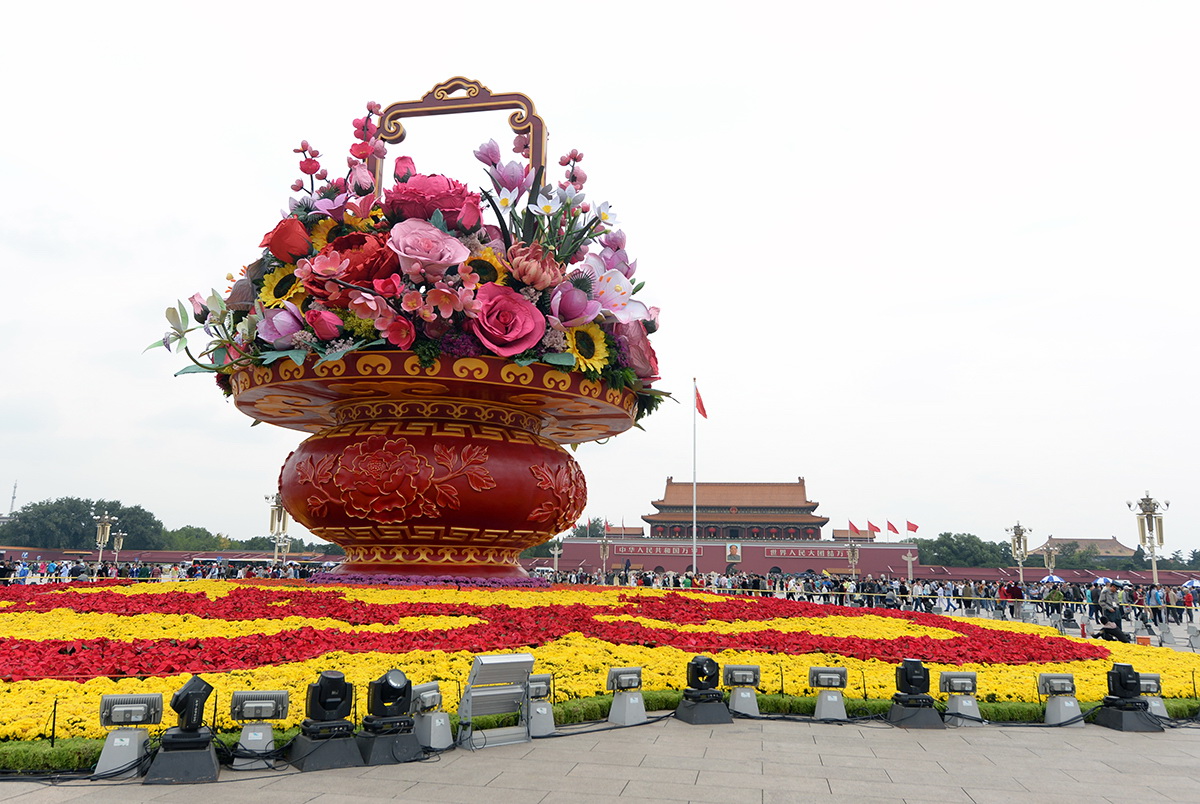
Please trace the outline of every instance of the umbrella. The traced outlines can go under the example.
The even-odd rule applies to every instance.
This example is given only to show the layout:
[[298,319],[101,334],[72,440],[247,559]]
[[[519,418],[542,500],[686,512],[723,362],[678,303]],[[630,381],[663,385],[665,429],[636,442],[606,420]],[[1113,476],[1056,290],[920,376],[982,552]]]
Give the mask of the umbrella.
[[1098,577],[1093,579],[1093,583],[1108,584],[1113,582],[1111,578],[1105,577]]
[[1182,586],[1187,587],[1196,587],[1200,586],[1200,580],[1195,579],[1191,579],[1182,584]]
[[1064,582],[1062,578],[1056,575],[1051,574],[1042,578],[1040,582],[1044,583],[1048,582],[1052,582],[1059,583]]

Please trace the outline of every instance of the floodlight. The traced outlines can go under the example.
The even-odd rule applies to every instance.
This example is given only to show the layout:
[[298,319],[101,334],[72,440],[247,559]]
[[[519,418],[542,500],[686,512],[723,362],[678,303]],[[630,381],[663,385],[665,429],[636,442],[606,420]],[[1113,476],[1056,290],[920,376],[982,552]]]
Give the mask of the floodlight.
[[808,686],[814,688],[836,689],[845,688],[848,682],[848,674],[846,668],[840,667],[809,667]]
[[[529,678],[535,659],[528,653],[475,656],[459,706],[459,742],[473,749],[525,742],[531,739],[525,704],[528,699]],[[473,718],[480,715],[515,714],[519,716],[519,725],[476,731],[472,725]]]
[[760,682],[761,673],[759,665],[726,665],[723,669],[724,686],[737,687],[757,687]]
[[301,723],[301,732],[290,743],[288,762],[301,771],[362,766],[362,756],[357,744],[353,739],[354,725],[347,719],[353,708],[354,688],[340,671],[323,670],[317,680],[309,685],[306,695],[306,717]]
[[1039,694],[1046,696],[1074,695],[1075,689],[1073,674],[1039,673],[1037,685]]
[[943,693],[956,694],[974,694],[977,689],[977,677],[975,672],[942,672],[939,676],[939,691]]
[[532,699],[544,699],[550,696],[552,678],[552,674],[535,674],[529,676],[529,697]]
[[161,722],[163,706],[163,695],[159,694],[127,695],[104,695],[101,699],[100,715],[101,725],[106,727],[139,724],[156,724]]
[[1110,697],[1126,699],[1136,698],[1141,695],[1141,681],[1140,676],[1130,664],[1115,663],[1107,675],[1108,693]]
[[975,696],[977,689],[977,677],[975,672],[955,671],[939,673],[939,692],[949,693],[945,722],[949,725],[961,727],[983,726]]
[[698,654],[690,660],[686,667],[687,688],[675,713],[675,717],[689,723],[706,725],[732,722],[732,717],[728,708],[723,704],[723,696],[716,688],[720,681],[720,666],[714,659]]
[[286,720],[289,708],[289,693],[284,690],[263,692],[259,691],[238,691],[233,693],[231,701],[231,719],[238,721]]
[[920,660],[907,658],[898,665],[895,672],[897,693],[893,697],[893,703],[888,714],[888,720],[894,725],[906,728],[945,728],[945,724],[934,706],[933,700],[928,694],[930,687],[930,680],[928,672]]
[[140,774],[141,761],[145,758],[149,734],[148,729],[133,727],[160,723],[162,715],[164,697],[160,693],[140,695],[105,695],[101,697],[100,714],[101,725],[107,727],[118,726],[107,736],[94,772],[95,776],[107,779],[133,778]]
[[1158,696],[1161,695],[1161,678],[1160,674],[1140,673],[1140,690],[1142,695]]
[[606,690],[617,691],[639,689],[642,685],[642,669],[638,667],[626,667],[622,668],[610,668],[606,682]]
[[421,746],[438,751],[450,748],[454,743],[450,727],[449,715],[441,710],[442,696],[439,683],[435,681],[413,686],[413,696],[412,713],[415,724],[414,731]]
[[1075,694],[1075,685],[1073,674],[1042,673],[1038,675],[1037,688],[1039,695],[1049,696],[1046,703],[1045,724],[1052,725],[1082,727],[1084,724]]
[[1096,724],[1122,731],[1159,732],[1164,730],[1158,719],[1149,714],[1151,698],[1142,697],[1142,677],[1130,664],[1115,663],[1107,675],[1108,696],[1105,697],[1095,719]]
[[269,724],[262,721],[286,718],[289,710],[289,693],[285,690],[271,691],[237,691],[233,693],[230,706],[231,719],[238,721],[256,721],[243,726],[234,755],[232,766],[233,770],[274,769],[278,764],[270,756],[275,748],[274,734]]
[[178,715],[178,725],[165,731],[161,738],[160,750],[156,753],[144,780],[144,784],[174,784],[216,781],[220,769],[212,743],[213,737],[211,729],[203,726],[204,707],[214,688],[210,684],[194,674],[171,698],[170,706]]
[[606,689],[613,691],[613,700],[607,721],[621,726],[636,725],[647,722],[643,697],[639,691],[642,685],[642,667],[620,667],[609,669],[606,681]]
[[687,665],[687,679],[688,687],[697,690],[714,690],[718,684],[720,667],[717,662],[709,657],[700,655],[693,658]]

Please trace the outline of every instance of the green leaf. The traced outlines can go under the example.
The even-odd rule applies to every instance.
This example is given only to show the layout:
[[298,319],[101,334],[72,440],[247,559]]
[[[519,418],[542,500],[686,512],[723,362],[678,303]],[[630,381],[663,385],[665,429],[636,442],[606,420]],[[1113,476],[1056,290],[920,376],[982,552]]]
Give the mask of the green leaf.
[[298,349],[292,350],[275,350],[263,352],[259,356],[264,365],[269,365],[283,358],[289,358],[298,366],[302,365],[307,354],[306,350]]
[[535,362],[537,362],[537,358],[530,356],[524,357],[517,357],[513,359],[516,364],[520,366],[526,366],[530,365]]
[[631,292],[631,295],[634,295],[640,291],[644,286],[645,282],[643,281],[637,283]]
[[443,215],[440,209],[434,211],[433,215],[430,217],[429,222],[437,228],[444,232],[449,232]]
[[574,367],[576,360],[575,355],[568,353],[546,353],[541,360],[548,364],[558,366],[564,366],[569,368]]
[[218,370],[214,367],[207,367],[195,364],[191,364],[176,372],[174,376],[178,376],[195,373],[210,373]]

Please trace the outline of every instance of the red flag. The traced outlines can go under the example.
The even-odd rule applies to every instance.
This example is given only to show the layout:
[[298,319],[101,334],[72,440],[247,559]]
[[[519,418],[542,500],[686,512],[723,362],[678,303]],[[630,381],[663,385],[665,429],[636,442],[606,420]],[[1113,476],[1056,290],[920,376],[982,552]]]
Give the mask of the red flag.
[[889,521],[887,521],[887,530],[893,533],[899,534],[899,532],[895,525]]
[[910,522],[906,521],[907,531],[912,532],[917,532],[918,526]]
[[860,535],[859,529],[854,525],[852,521],[848,521],[850,531],[856,535]]
[[874,533],[882,532],[880,531],[882,530],[869,521],[867,523],[869,532]]
[[695,387],[695,407],[699,415],[707,419],[707,413],[702,399],[697,387]]

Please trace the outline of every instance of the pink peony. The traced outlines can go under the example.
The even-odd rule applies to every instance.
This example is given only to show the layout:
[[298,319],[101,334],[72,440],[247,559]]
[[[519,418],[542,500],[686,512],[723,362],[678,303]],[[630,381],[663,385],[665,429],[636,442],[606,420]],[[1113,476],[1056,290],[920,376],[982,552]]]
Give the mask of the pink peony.
[[440,211],[448,228],[459,227],[467,232],[479,225],[481,218],[480,195],[470,192],[465,185],[444,176],[415,174],[386,191],[383,206],[385,214],[392,220],[399,218],[429,220],[436,211]]
[[536,345],[545,334],[546,320],[537,307],[518,293],[506,287],[490,283],[481,287],[476,294],[476,301],[479,306],[476,318],[468,319],[464,325],[494,354],[504,357],[512,357]]
[[630,368],[648,385],[660,378],[657,357],[647,336],[646,329],[641,321],[632,321],[628,323],[618,323],[613,327],[614,339],[626,347]]
[[455,238],[424,220],[409,219],[393,226],[388,243],[389,248],[399,256],[400,267],[413,282],[439,281],[448,267],[458,264],[470,256],[470,250]]

